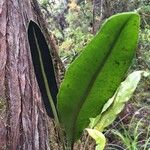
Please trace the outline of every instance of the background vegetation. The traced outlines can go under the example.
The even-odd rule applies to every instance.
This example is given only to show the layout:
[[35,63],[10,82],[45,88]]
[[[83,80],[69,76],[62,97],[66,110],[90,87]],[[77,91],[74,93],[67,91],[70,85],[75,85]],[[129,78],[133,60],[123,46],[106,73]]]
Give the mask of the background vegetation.
[[[141,28],[139,38],[139,43],[134,61],[130,70],[128,71],[130,72],[134,70],[139,70],[141,69],[146,70],[150,69],[150,4],[149,0],[120,0],[96,1],[98,0],[91,1],[87,0],[83,1],[82,0],[74,1],[76,0],[69,1],[61,0],[63,1],[51,0],[38,0],[42,8],[42,11],[47,22],[48,23],[49,31],[52,32],[58,46],[58,52],[62,60],[66,67],[75,59],[82,50],[81,48],[87,44],[92,38],[96,33],[99,27],[107,17],[108,17],[119,12],[130,11],[138,11],[141,17]],[[146,78],[141,81],[135,93],[130,102],[126,106],[124,110],[119,117],[112,126],[104,133],[108,139],[106,149],[117,149],[122,150],[126,149],[133,150],[146,150],[150,149],[150,84],[150,79]],[[84,148],[87,146],[85,144]],[[83,137],[83,141],[85,140]]]

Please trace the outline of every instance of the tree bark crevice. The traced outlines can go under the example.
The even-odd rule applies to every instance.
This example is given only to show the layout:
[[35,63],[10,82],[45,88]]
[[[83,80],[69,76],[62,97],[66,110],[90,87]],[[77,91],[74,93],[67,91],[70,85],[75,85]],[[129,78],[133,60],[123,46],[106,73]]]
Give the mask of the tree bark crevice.
[[0,102],[6,101],[7,105],[6,111],[0,119],[0,149],[3,150],[7,149],[12,150],[50,150],[49,143],[48,129],[47,120],[48,120],[43,105],[40,92],[35,78],[34,71],[31,59],[30,50],[28,41],[27,36],[27,30],[28,24],[31,19],[36,21],[38,17],[33,10],[33,8],[31,5],[31,0],[22,1],[10,0],[1,0],[0,5]]

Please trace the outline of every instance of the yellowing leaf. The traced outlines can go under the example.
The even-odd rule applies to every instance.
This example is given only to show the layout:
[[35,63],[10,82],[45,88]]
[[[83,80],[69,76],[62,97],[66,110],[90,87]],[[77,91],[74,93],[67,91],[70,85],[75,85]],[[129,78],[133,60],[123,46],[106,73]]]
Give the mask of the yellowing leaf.
[[106,127],[112,123],[120,112],[121,112],[126,102],[130,99],[138,84],[140,80],[142,75],[147,74],[146,72],[142,71],[135,71],[128,76],[124,82],[122,82],[120,86],[117,90],[113,97],[110,99],[108,101],[104,106],[101,113],[100,118],[96,126],[95,125],[95,129],[100,130],[98,131],[103,131],[105,127]]
[[103,133],[95,129],[90,129],[88,128],[86,129],[91,137],[95,140],[97,145],[95,150],[103,150],[105,146],[106,142],[106,139]]

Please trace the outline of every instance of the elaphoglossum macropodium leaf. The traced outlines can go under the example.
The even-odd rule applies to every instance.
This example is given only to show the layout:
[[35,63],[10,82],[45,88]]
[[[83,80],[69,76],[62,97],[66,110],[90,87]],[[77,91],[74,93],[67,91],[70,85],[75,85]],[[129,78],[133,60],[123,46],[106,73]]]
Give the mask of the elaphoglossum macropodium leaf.
[[89,122],[89,118],[93,118],[97,116],[101,112],[104,105],[108,99],[112,97],[121,82],[124,78],[127,71],[131,63],[135,53],[135,49],[137,44],[139,28],[139,14],[132,12],[128,12],[115,15],[106,20],[98,33],[88,45],[84,49],[77,59],[71,64],[66,73],[64,80],[61,85],[60,90],[58,94],[58,109],[60,121],[65,130],[68,143],[73,144],[81,135],[84,129],[88,126]]
[[28,38],[31,52],[32,60],[36,77],[42,97],[45,107],[48,116],[53,117],[53,113],[52,108],[55,104],[56,107],[57,100],[56,96],[57,96],[58,91],[54,68],[50,51],[45,38],[41,30],[37,24],[33,21],[30,21],[28,28]]

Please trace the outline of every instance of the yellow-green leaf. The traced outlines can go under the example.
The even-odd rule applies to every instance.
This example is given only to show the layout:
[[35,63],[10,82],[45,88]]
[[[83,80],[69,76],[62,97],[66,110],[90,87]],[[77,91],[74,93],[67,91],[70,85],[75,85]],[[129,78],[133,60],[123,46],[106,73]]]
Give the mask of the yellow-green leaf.
[[[112,123],[116,118],[119,113],[121,112],[124,107],[125,103],[130,99],[138,84],[142,76],[142,75],[146,74],[144,75],[148,74],[148,72],[142,71],[135,71],[129,75],[124,82],[121,83],[121,84],[112,98],[110,98],[106,104],[104,106],[100,115],[99,119],[100,120],[94,123],[98,124],[94,128],[102,132],[104,129],[106,127]],[[94,119],[93,120],[94,122]]]
[[90,129],[88,128],[86,129],[91,137],[95,140],[97,145],[95,150],[103,150],[105,146],[106,142],[106,139],[103,133],[95,129]]

